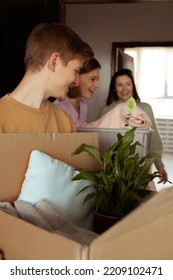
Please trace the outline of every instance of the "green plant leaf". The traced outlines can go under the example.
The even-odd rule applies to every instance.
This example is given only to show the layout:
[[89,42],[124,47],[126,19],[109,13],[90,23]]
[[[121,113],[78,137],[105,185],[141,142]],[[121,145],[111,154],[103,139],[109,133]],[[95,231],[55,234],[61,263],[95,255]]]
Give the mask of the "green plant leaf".
[[130,190],[128,190],[127,193],[127,198],[129,198],[133,200],[139,201],[143,200],[142,199],[136,191],[136,193]]
[[135,143],[130,146],[130,151],[129,155],[131,155],[135,154],[137,146],[139,146],[143,147],[137,140]]
[[111,174],[108,176],[103,172],[101,170],[101,175],[103,182],[103,187],[104,185],[103,189],[105,186],[105,191],[109,192],[110,191],[111,193],[113,185],[112,182],[112,180],[113,174]]
[[110,170],[110,166],[112,158],[112,157],[114,150],[111,146],[109,149],[108,147],[108,150],[103,153],[102,160],[102,169],[105,173],[109,174]]
[[97,175],[91,172],[83,170],[80,170],[79,173],[72,178],[72,181],[77,180],[85,179],[90,181],[93,182],[94,185],[97,181],[96,176],[97,178]]
[[131,115],[132,115],[136,107],[136,103],[135,99],[131,96],[126,102],[127,107],[130,114]]
[[95,199],[93,198],[96,197],[97,193],[96,192],[92,192],[92,193],[86,195],[85,199],[84,197],[83,205],[91,199]]
[[93,156],[101,165],[102,163],[101,156],[99,150],[96,148],[90,145],[88,145],[84,143],[72,153],[72,155],[76,155],[81,153],[83,152],[87,152]]
[[126,132],[123,137],[122,137],[120,141],[121,145],[119,145],[117,152],[117,156],[119,157],[120,161],[124,160],[126,158],[130,155],[131,151],[131,145],[134,140],[134,135],[136,128],[132,128],[131,130],[126,131]]
[[93,185],[88,185],[84,187],[79,191],[78,190],[77,195],[81,193],[89,188],[94,187]]
[[95,209],[101,213],[112,216],[123,216],[135,208],[147,193],[147,184],[155,178],[160,176],[158,172],[155,172],[151,174],[149,172],[151,166],[159,155],[155,153],[149,153],[141,159],[136,151],[136,146],[142,146],[138,141],[134,142],[136,127],[125,131],[124,135],[118,133],[116,142],[101,156],[96,148],[85,144],[82,145],[73,153],[78,154],[82,152],[87,152],[96,159],[100,164],[100,169],[97,171],[89,171],[78,169],[79,173],[71,180],[77,180],[86,179],[86,186],[79,191],[80,193],[91,187],[91,193],[86,196],[84,200],[84,203],[95,197]]

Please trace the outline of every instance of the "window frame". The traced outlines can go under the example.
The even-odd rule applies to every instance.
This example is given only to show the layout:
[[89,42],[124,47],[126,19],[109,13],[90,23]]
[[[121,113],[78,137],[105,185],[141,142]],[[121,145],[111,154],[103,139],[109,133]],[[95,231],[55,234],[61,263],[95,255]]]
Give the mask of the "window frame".
[[[113,42],[112,45],[111,62],[111,75],[113,75],[113,74],[116,70],[117,60],[116,62],[117,54],[117,48],[118,48],[124,51],[124,49],[128,48],[143,47],[141,48],[148,47],[172,47],[173,49],[173,41],[169,41],[169,42],[133,42]],[[153,98],[156,100],[162,99],[173,100],[173,96],[169,96],[166,94],[165,93],[163,97]]]
[[111,57],[111,75],[115,72],[116,68],[116,60],[117,48],[124,50],[126,48],[144,47],[173,47],[173,41],[163,42],[141,42],[135,41],[137,42],[112,42]]

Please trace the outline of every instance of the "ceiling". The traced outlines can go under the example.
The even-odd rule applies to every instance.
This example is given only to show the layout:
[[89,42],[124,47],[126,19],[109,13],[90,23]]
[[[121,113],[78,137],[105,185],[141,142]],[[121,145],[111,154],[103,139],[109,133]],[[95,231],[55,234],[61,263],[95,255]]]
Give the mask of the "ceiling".
[[173,2],[173,0],[60,0],[59,3],[59,4],[63,6],[65,3],[65,5],[68,4],[100,4],[113,3],[117,4],[115,3],[137,3],[152,2],[150,3],[155,2]]

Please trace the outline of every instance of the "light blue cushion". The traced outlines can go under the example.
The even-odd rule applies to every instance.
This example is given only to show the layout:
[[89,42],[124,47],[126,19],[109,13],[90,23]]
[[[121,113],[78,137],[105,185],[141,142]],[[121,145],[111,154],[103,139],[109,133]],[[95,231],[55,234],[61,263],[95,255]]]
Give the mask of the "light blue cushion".
[[78,172],[74,168],[67,164],[59,160],[55,159],[44,153],[37,150],[31,151],[28,168],[22,185],[21,192],[18,199],[25,201],[33,205],[41,200],[45,199],[53,206],[63,215],[67,218],[72,222],[78,226],[89,229],[93,229],[93,222],[94,200],[89,201],[83,205],[83,200],[87,193],[91,192],[91,188],[89,191],[87,190],[77,195],[80,189],[91,183],[86,180],[73,181],[71,180]]

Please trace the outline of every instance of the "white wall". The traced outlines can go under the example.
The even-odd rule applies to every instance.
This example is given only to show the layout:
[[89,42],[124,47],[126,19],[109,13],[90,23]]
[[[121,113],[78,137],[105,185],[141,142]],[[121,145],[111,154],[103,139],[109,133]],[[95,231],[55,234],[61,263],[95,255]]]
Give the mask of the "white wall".
[[173,33],[172,29],[173,23],[173,3],[168,2],[166,3],[153,3],[111,4],[81,4],[67,5],[66,24],[70,26],[86,41],[91,45],[95,53],[95,57],[99,60],[102,66],[100,82],[101,86],[95,94],[93,99],[89,103],[89,116],[88,121],[96,119],[99,109],[105,102],[107,96],[111,74],[111,52],[112,42],[147,41],[173,41]]

